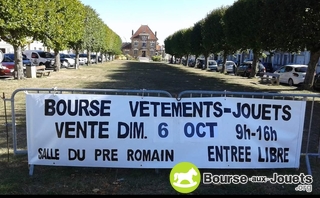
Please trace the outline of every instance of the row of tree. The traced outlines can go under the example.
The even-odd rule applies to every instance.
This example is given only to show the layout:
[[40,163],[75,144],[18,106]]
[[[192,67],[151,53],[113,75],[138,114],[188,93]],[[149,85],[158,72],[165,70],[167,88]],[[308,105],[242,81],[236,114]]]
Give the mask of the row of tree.
[[[257,70],[258,61],[264,51],[269,51],[271,54],[276,51],[283,52],[298,52],[306,50],[310,51],[310,60],[308,64],[308,69],[302,89],[312,89],[316,68],[320,55],[320,0],[237,0],[230,6],[223,6],[213,10],[203,19],[195,23],[194,26],[180,30],[166,38],[164,42],[166,53],[176,57],[187,57],[191,54],[197,56],[204,55],[207,61],[209,54],[223,54],[225,63],[227,55],[250,49],[253,51],[253,62],[257,66],[253,68],[250,78],[254,76]],[[222,72],[226,72],[224,66]]]
[[55,70],[60,71],[60,62],[59,51],[70,49],[74,49],[76,56],[76,65],[79,66],[79,53],[82,51],[87,51],[88,57],[93,52],[109,55],[121,54],[121,47],[122,43],[121,38],[104,23],[94,9],[87,5],[83,5],[79,0],[0,0],[0,38],[13,46],[15,55],[15,79],[22,79],[23,75],[22,54],[22,50],[27,44],[36,40],[43,42],[45,46],[53,50],[55,55]]

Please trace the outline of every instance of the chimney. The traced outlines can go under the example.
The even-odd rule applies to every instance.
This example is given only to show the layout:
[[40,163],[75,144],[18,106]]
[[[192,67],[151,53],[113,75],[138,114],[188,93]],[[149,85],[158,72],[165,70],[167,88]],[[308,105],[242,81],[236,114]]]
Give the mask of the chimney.
[[133,36],[134,32],[132,29],[132,34]]
[[155,37],[157,37],[157,31],[155,31]]

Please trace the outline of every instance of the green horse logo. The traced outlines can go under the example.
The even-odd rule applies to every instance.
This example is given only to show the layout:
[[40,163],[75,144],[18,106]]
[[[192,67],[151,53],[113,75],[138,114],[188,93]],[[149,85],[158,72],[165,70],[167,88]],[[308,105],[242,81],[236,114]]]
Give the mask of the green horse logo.
[[193,191],[198,187],[200,183],[201,177],[200,173],[198,169],[194,164],[187,162],[182,162],[175,165],[175,167],[171,170],[170,177],[170,182],[173,188],[177,191],[181,193],[189,193]]

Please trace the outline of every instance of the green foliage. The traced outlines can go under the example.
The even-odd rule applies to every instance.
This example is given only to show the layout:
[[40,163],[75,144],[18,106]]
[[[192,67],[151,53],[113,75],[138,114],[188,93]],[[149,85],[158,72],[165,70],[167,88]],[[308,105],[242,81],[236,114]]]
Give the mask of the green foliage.
[[162,57],[158,55],[159,56],[152,56],[152,60],[158,62],[160,62],[162,59]]
[[41,29],[41,24],[43,23],[43,19],[40,14],[40,16],[36,18],[38,12],[40,13],[44,11],[45,6],[43,1],[39,0],[0,0],[0,38],[1,39],[12,45],[15,51],[15,73],[18,75],[15,75],[15,79],[22,79],[23,75],[22,62],[22,55],[21,51],[22,47],[28,43],[29,38],[33,36],[35,33]]
[[126,54],[125,56],[127,60],[134,60],[134,56],[133,58],[130,54]]

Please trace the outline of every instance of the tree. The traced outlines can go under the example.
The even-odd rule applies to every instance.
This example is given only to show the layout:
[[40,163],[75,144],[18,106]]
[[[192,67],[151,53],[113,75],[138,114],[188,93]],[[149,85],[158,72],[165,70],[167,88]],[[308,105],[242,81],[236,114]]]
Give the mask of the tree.
[[22,53],[22,49],[28,42],[28,38],[32,38],[34,32],[40,30],[43,19],[40,13],[44,13],[45,6],[44,1],[38,0],[0,0],[0,38],[13,46],[14,50],[15,58],[15,72],[14,78],[18,80],[24,78],[23,68]]
[[59,51],[69,48],[68,47],[69,42],[76,42],[81,38],[82,34],[81,30],[83,25],[83,16],[81,15],[83,12],[83,6],[79,0],[47,0],[46,3],[46,9],[44,13],[44,19],[41,30],[37,31],[36,38],[40,40],[48,47],[54,50],[55,56],[55,71],[60,71],[60,60]]
[[201,25],[201,21],[199,21],[195,23],[192,29],[191,36],[192,37],[191,44],[191,48],[192,52],[195,56],[195,61],[202,53],[202,42]]
[[74,50],[75,52],[76,58],[75,56],[76,61],[75,65],[76,63],[75,69],[79,69],[79,55],[80,51],[84,48],[84,43],[85,23],[85,10],[84,5],[78,2],[75,2],[78,10],[77,11],[78,14],[72,17],[73,20],[77,21],[76,25],[73,29],[74,32],[75,30],[75,34],[70,38],[69,39],[67,43],[67,47]]
[[185,30],[183,29],[177,31],[173,34],[172,38],[173,46],[172,44],[173,48],[174,53],[175,51],[174,55],[175,53],[175,58],[179,58],[179,63],[180,63],[182,56],[185,55],[184,43],[183,36]]
[[297,52],[306,50],[310,50],[310,60],[308,64],[308,68],[304,83],[301,87],[303,89],[311,90],[313,85],[314,75],[320,55],[320,33],[319,35],[320,25],[319,21],[320,17],[320,1],[314,0],[283,0],[279,1],[273,0],[268,0],[266,3],[267,13],[269,17],[264,19],[263,22],[267,24],[272,24],[271,28],[270,37],[273,38],[273,43],[276,49],[291,52]]
[[173,46],[174,44],[172,40],[172,35],[171,35],[167,37],[166,37],[164,41],[165,49],[165,51],[166,53],[171,55],[171,58],[170,63],[172,63],[173,62],[174,50]]
[[258,61],[264,49],[266,49],[267,44],[262,38],[261,34],[266,34],[269,32],[260,32],[263,28],[264,24],[261,22],[264,16],[261,14],[263,9],[267,9],[265,7],[261,6],[261,2],[266,0],[238,0],[231,6],[227,9],[224,16],[224,20],[228,42],[237,49],[241,49],[244,50],[248,49],[252,49],[254,57],[253,58],[252,69],[251,73],[249,77],[253,77],[257,74]]
[[207,45],[211,45],[212,53],[218,53],[222,51],[224,57],[223,60],[223,66],[221,72],[222,73],[226,73],[226,66],[225,66],[227,59],[227,55],[230,53],[235,51],[232,45],[229,44],[227,40],[225,29],[225,25],[223,19],[224,14],[228,7],[223,6],[214,10],[209,14],[207,16],[205,19],[204,25],[204,29],[206,29],[207,34],[207,38],[205,42]]
[[185,29],[183,34],[182,37],[183,35],[182,41],[183,39],[183,53],[186,57],[186,66],[188,66],[189,62],[189,55],[192,54],[192,49],[191,44],[192,36],[191,38],[192,33],[192,29],[190,26],[189,28]]

